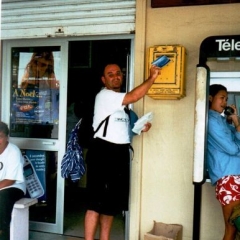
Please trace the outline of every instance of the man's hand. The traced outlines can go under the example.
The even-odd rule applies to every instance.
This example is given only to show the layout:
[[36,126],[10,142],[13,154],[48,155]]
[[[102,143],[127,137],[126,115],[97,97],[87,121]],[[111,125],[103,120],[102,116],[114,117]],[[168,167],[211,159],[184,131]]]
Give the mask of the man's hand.
[[149,131],[150,127],[151,129],[152,124],[149,122],[148,122],[143,126],[145,126],[143,130],[142,131],[142,132],[146,132]]
[[149,78],[153,78],[155,80],[158,76],[160,73],[160,68],[154,65],[151,65],[150,72],[150,74]]

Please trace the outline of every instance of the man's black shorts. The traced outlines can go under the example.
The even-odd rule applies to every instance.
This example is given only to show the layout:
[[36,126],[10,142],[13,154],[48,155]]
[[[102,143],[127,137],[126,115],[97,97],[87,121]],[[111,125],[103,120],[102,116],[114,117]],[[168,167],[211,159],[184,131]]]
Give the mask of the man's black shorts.
[[87,209],[96,211],[101,214],[110,215],[115,215],[123,211],[127,211],[128,209],[129,190],[130,168],[130,161],[129,144],[116,144],[105,141],[101,139],[97,138],[93,142],[87,153],[86,164],[87,162],[87,191],[88,195],[87,202]]

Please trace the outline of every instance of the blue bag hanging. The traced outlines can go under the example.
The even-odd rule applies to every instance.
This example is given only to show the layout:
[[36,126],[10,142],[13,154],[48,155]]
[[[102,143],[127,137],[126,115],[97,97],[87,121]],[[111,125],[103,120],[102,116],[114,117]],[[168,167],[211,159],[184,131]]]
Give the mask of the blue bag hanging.
[[78,133],[77,135],[81,122],[81,118],[80,120],[75,126],[71,132],[70,135],[69,140],[67,144],[67,149],[63,157],[61,165],[61,176],[64,178],[70,178],[73,182],[77,182],[84,175],[86,170],[85,167],[84,161],[82,148],[80,146],[78,140]]

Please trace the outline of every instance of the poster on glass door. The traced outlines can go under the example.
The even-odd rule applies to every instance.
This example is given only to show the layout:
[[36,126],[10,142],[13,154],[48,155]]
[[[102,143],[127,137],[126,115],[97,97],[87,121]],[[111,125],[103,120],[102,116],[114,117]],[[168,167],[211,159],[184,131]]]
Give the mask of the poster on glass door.
[[30,124],[57,124],[59,117],[58,109],[59,103],[59,91],[56,89],[43,89],[45,90],[37,89],[29,89],[15,88],[12,95],[12,104],[11,117],[12,123]]
[[32,198],[37,198],[40,202],[44,202],[47,200],[46,191],[46,156],[45,151],[31,150],[26,150],[22,152],[24,159],[24,175],[26,183],[27,191],[26,196]]
[[45,50],[33,52],[20,52],[18,55],[18,68],[17,80],[13,86],[12,92],[11,117],[12,123],[19,124],[58,124],[59,112],[58,114],[59,104],[59,90],[60,56],[60,52],[56,51],[49,51]]

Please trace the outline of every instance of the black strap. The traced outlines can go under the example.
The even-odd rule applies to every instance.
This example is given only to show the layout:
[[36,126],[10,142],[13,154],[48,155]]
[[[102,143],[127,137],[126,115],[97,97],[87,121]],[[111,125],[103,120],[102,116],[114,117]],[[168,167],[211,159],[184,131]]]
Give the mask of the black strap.
[[106,136],[108,124],[110,115],[105,119],[105,123],[103,135],[105,137]]
[[134,156],[134,150],[131,144],[130,143],[129,147],[132,152],[132,156],[133,155],[131,160],[133,160]]
[[[105,137],[107,133],[107,129],[110,116],[111,115],[107,116],[104,120],[101,121],[97,128],[94,132],[94,134],[100,129],[104,122],[105,122],[104,130],[103,132],[103,136]],[[129,116],[129,120],[130,118],[130,111],[128,107],[125,107],[124,110]],[[131,145],[130,143],[129,146],[129,147],[133,154],[134,157],[134,150],[132,146]],[[133,161],[133,156],[132,159]]]
[[131,111],[128,106],[127,104],[125,108],[124,106],[124,110],[126,114],[127,114],[129,118],[130,126],[132,125],[131,122],[130,111]]
[[[130,114],[130,110],[127,104],[126,107],[124,109],[125,113],[128,114],[129,118],[130,125],[131,127],[131,119]],[[130,143],[129,147],[133,154],[132,160],[133,160],[134,154],[134,150],[131,144]]]
[[[98,126],[96,130],[95,129],[94,134],[100,129],[104,122],[105,122],[104,130],[103,132],[103,136],[105,137],[107,133],[107,129],[109,120],[109,117],[112,115],[107,116],[102,122],[101,120],[101,122]],[[124,109],[125,113],[128,114],[129,118],[130,121],[130,109],[128,108],[128,104]]]
[[130,117],[130,110],[127,104],[125,108],[124,106],[124,110],[127,115],[128,113],[129,119]]
[[94,132],[95,135],[96,131],[97,133],[99,129],[100,129],[104,122],[105,122],[104,130],[103,135],[105,137],[107,132],[107,128],[109,120],[110,115],[108,116],[103,120],[101,121],[97,128]]

